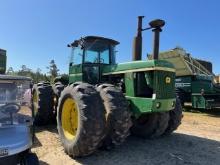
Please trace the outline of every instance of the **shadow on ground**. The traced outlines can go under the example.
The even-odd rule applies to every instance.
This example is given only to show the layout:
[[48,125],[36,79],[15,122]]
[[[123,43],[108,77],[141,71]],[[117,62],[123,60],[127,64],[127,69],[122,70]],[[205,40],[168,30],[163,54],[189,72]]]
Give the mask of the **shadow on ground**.
[[40,160],[39,163],[41,165],[49,165],[49,164],[45,162]]
[[[43,126],[39,127],[35,127],[35,133],[40,133],[38,132],[46,131],[54,133],[58,133],[57,130],[56,125],[54,124],[52,125]],[[35,148],[43,146],[42,145],[38,138],[35,136],[34,141],[33,147],[31,148]]]
[[35,136],[33,143],[32,149],[33,148],[41,147],[42,145],[38,138]]
[[48,131],[54,133],[58,133],[56,124],[49,124],[51,125],[41,126],[35,126],[35,133],[38,133],[44,131]]
[[129,137],[127,141],[123,145],[116,148],[110,151],[99,151],[92,155],[87,157],[81,158],[76,159],[77,162],[82,164],[89,165],[125,165],[177,165],[187,164],[200,165],[215,165],[220,164],[220,142],[203,138],[176,133],[173,134],[173,135],[154,140],[150,140],[142,139],[135,137]]

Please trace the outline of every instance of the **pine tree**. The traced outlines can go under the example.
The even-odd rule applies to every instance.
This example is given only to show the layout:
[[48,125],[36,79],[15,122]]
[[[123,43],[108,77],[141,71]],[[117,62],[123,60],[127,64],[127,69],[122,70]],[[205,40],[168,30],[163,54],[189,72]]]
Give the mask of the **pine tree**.
[[49,72],[48,72],[50,76],[50,81],[53,82],[54,80],[58,75],[59,69],[57,67],[57,65],[56,65],[54,60],[51,60],[50,63],[49,67],[46,68],[49,69]]

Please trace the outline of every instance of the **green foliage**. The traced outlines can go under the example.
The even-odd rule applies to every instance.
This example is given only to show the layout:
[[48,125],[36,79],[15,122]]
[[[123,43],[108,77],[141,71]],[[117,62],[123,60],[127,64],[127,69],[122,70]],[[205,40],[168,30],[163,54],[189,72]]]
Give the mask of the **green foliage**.
[[13,68],[11,67],[9,67],[6,73],[6,74],[10,75],[14,75],[15,73]]
[[14,71],[13,67],[9,67],[6,73],[8,75],[15,75],[28,77],[32,78],[34,83],[37,83],[42,81],[53,82],[53,81],[58,75],[59,70],[56,65],[54,60],[51,60],[50,62],[50,66],[46,68],[49,69],[49,75],[48,75],[44,73],[41,72],[43,71],[39,68],[38,67],[36,71],[34,71],[26,66],[27,65],[22,65],[20,69],[18,71]]
[[49,72],[50,82],[51,82],[55,81],[54,80],[58,75],[59,69],[57,67],[57,65],[56,65],[54,60],[51,60],[50,63],[50,65],[46,68],[49,69],[49,70],[48,74]]

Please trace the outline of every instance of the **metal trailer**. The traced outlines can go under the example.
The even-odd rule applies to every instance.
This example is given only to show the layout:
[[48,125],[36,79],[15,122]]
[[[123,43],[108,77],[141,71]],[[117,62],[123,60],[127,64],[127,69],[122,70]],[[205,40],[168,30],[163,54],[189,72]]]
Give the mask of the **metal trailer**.
[[[167,60],[173,64],[176,70],[176,83],[175,81],[176,92],[179,97],[183,106],[187,102],[191,102],[193,108],[206,109],[211,109],[220,106],[220,86],[216,82],[216,77],[212,71],[212,66],[211,62],[197,59],[194,58],[182,48],[177,47],[171,50],[159,53],[159,59]],[[151,58],[150,54],[147,58]]]

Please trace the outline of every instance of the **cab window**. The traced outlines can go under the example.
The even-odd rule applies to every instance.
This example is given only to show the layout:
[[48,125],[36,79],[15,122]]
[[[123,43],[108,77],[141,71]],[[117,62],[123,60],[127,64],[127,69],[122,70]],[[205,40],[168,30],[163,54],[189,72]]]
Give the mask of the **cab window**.
[[109,64],[110,64],[109,53],[110,55],[109,49],[110,48],[106,49],[100,53],[100,63]]
[[85,56],[84,63],[97,63],[99,62],[98,58],[99,60],[98,56],[99,58],[99,52],[98,51],[90,50],[89,49],[85,51]]
[[109,47],[110,48],[108,44],[106,44],[99,42],[95,42],[91,43],[87,43],[85,51],[84,63],[95,63],[110,64],[110,51]]
[[79,47],[73,47],[72,49],[71,58],[70,62],[74,65],[81,64],[82,62],[83,50]]

